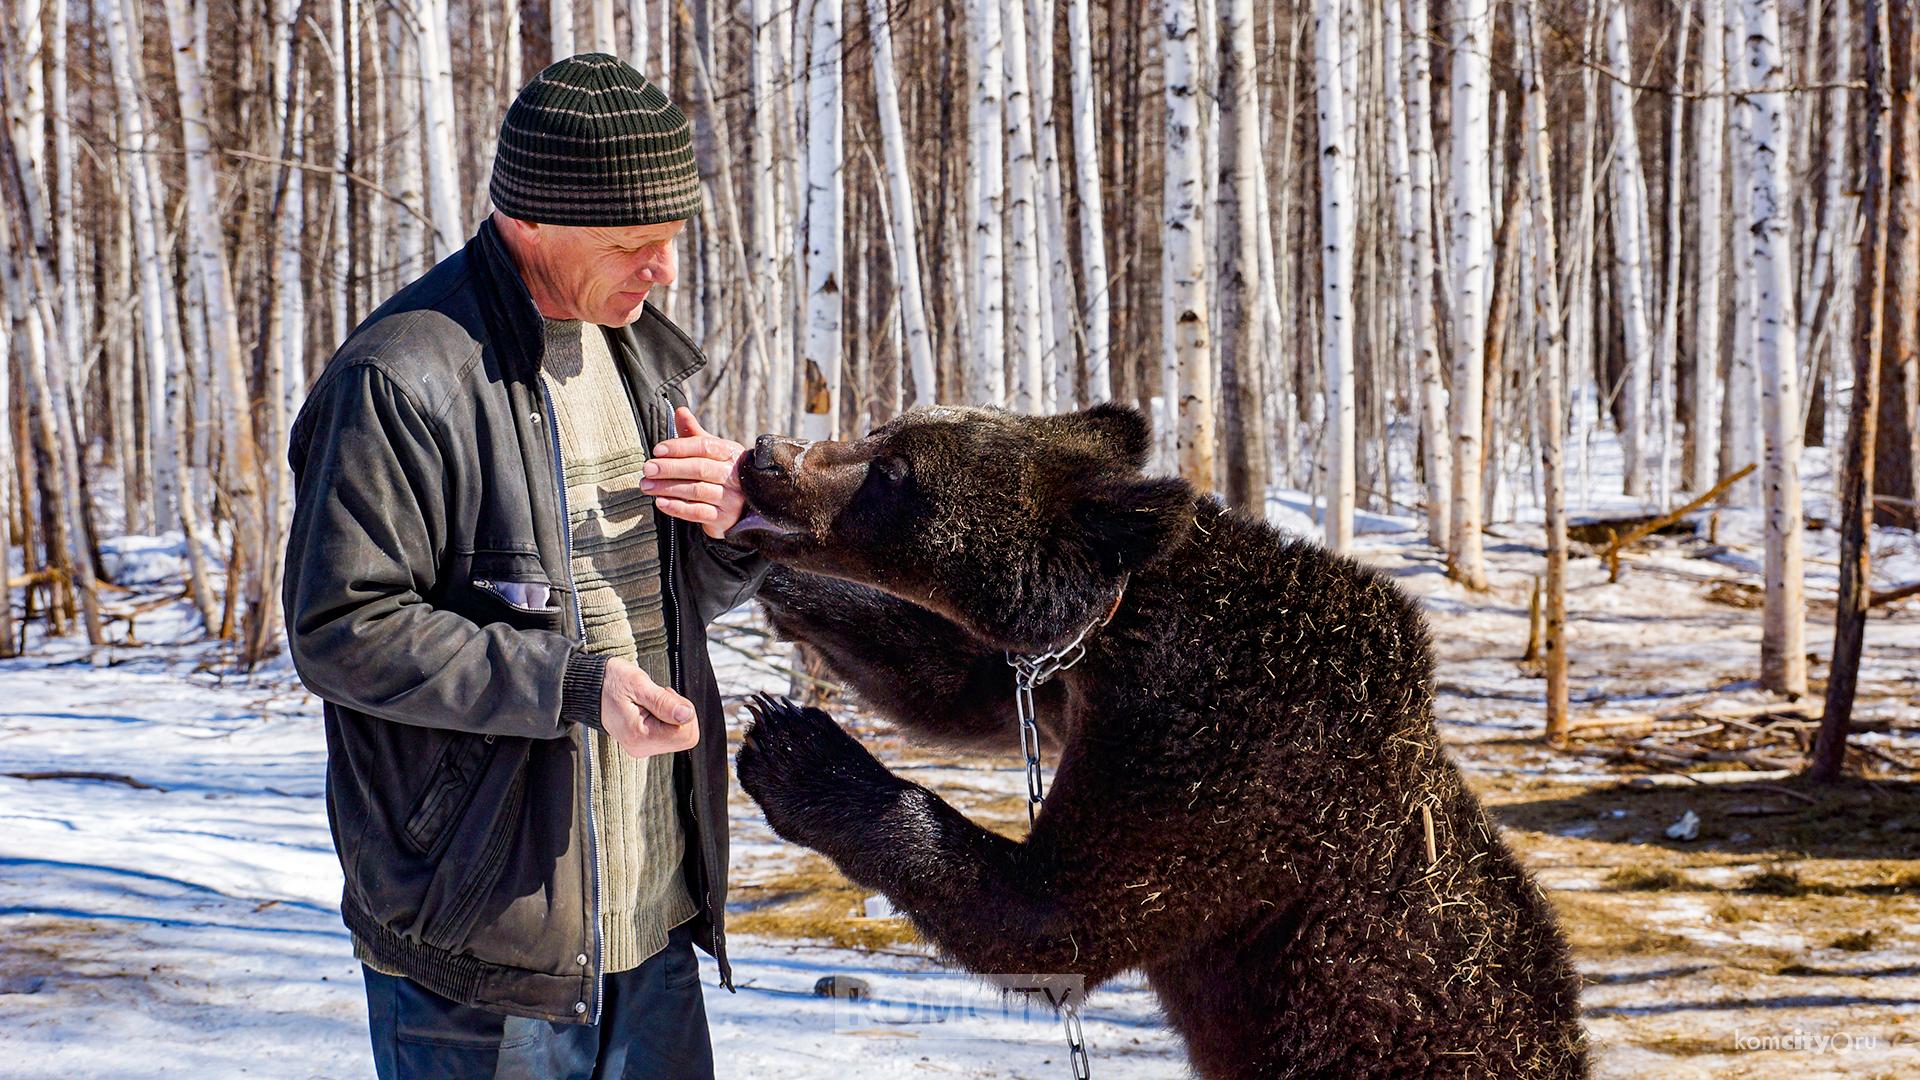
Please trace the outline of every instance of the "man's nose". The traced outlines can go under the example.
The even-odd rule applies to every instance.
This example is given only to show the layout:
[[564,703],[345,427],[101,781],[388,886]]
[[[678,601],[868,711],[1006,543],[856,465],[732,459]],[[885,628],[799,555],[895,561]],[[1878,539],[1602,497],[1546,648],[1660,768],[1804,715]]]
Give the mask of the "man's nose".
[[762,434],[756,440],[753,450],[746,463],[746,467],[756,472],[767,474],[777,474],[791,472],[800,453],[808,445],[804,442],[775,434]]
[[671,286],[675,281],[677,274],[677,266],[673,244],[669,242],[647,256],[640,268],[639,275],[642,279],[656,285]]

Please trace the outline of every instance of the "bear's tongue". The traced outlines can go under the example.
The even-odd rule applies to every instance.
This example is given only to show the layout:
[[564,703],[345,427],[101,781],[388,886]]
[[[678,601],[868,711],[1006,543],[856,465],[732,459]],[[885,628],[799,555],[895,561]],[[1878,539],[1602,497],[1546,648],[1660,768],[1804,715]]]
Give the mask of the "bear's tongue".
[[763,533],[773,536],[785,535],[799,531],[793,528],[773,521],[757,510],[748,509],[742,516],[725,534],[725,538],[729,540],[741,538],[750,533]]

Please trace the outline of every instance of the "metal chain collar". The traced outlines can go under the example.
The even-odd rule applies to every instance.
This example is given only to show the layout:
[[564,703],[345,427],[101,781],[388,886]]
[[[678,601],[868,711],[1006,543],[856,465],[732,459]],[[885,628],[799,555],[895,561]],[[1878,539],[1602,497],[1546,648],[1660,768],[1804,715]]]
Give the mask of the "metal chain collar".
[[[1126,589],[1128,577],[1123,575],[1113,603],[1103,618],[1087,625],[1069,642],[1049,652],[1036,654],[1005,653],[1006,659],[1015,672],[1015,696],[1028,791],[1030,829],[1044,800],[1044,792],[1034,690],[1059,672],[1075,665],[1086,653],[1085,641],[1091,634],[1109,623],[1117,612]],[[1062,1016],[1070,1051],[1070,1063],[1075,1080],[1090,1080],[1090,1065],[1077,1003],[1069,995],[1062,1005]]]

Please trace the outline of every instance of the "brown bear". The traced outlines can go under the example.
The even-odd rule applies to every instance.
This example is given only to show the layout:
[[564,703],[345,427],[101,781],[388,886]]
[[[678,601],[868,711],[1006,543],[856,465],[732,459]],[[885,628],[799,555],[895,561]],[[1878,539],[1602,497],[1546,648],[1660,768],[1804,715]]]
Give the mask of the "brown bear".
[[1079,973],[1090,988],[1126,969],[1143,971],[1203,1078],[1580,1077],[1587,1072],[1576,977],[1549,907],[1440,746],[1433,719],[1432,653],[1421,614],[1386,577],[1195,492],[1184,480],[1143,475],[1151,429],[1137,410],[1107,405],[1051,418],[947,407],[909,412],[857,441],[808,444],[764,435],[740,466],[750,511],[729,534],[777,561],[759,595],[778,634],[807,645],[870,707],[931,743],[1006,751],[1020,745],[1012,657],[1048,653],[1084,634],[1084,655],[1035,692],[1040,731],[1055,771],[1044,804],[1024,841],[979,827],[925,788],[894,775],[821,711],[762,699],[738,756],[738,778],[782,837],[825,853],[851,881],[884,894],[944,956],[977,973]]

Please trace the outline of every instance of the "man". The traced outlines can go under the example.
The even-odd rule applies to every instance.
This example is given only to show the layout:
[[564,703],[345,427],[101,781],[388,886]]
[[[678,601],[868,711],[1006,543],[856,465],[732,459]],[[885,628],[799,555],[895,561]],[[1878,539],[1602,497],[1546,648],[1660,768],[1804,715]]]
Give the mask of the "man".
[[375,1061],[380,1077],[711,1077],[711,1053],[693,943],[712,953],[730,990],[722,929],[726,866],[726,747],[721,703],[705,647],[705,624],[755,591],[764,563],[719,538],[741,513],[736,443],[707,434],[686,407],[681,385],[705,360],[645,297],[674,279],[674,241],[700,202],[687,119],[636,71],[611,56],[589,54],[554,63],[520,92],[502,125],[490,190],[496,210],[469,243],[376,310],[337,351],[300,413],[290,445],[297,492],[286,565],[285,602],[292,655],[304,683],[325,701],[330,825],[346,877],[342,911],[364,972]]

